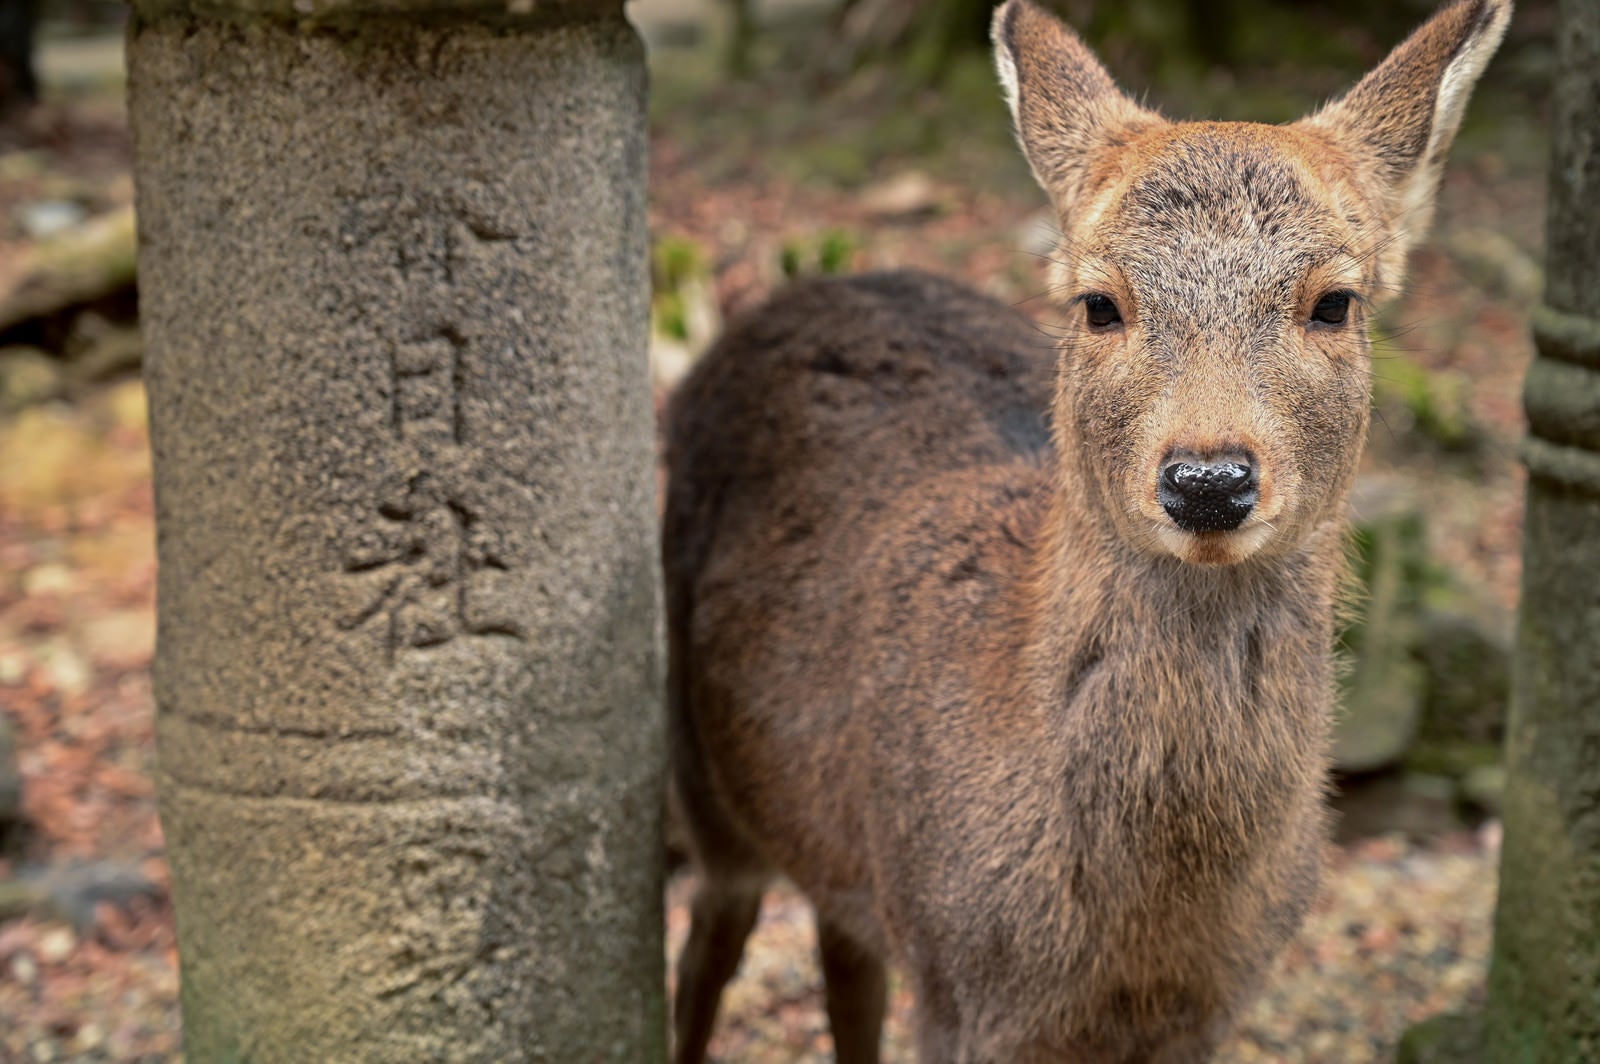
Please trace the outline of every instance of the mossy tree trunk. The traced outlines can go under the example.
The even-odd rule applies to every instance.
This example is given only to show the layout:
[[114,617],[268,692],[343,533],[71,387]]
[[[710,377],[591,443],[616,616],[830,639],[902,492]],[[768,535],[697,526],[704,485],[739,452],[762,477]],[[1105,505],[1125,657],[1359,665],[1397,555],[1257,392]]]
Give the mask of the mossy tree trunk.
[[648,375],[643,53],[618,0],[137,0],[128,49],[160,567],[156,684],[160,798],[178,916],[186,1058],[192,1062],[660,1061],[664,1054],[661,803],[663,790],[654,455]]
[[961,50],[986,47],[991,17],[999,0],[843,0],[836,21],[846,49],[860,63],[891,63],[900,66],[904,82],[913,87],[938,84],[953,57]]
[[726,59],[727,71],[734,77],[747,77],[752,71],[752,49],[755,43],[756,23],[753,7],[755,0],[726,0],[730,10],[730,25]]
[[33,54],[38,0],[0,0],[0,118],[16,107],[35,101],[38,91]]
[[1529,472],[1524,541],[1524,569],[1512,711],[1506,751],[1509,772],[1504,811],[1505,837],[1485,1033],[1486,1058],[1495,1064],[1587,1064],[1600,1059],[1600,575],[1600,285],[1600,143],[1594,124],[1600,112],[1600,5],[1590,0],[1561,0],[1558,6],[1558,51],[1548,233],[1547,303],[1534,317],[1538,355],[1528,374],[1525,397],[1530,430],[1524,453]]

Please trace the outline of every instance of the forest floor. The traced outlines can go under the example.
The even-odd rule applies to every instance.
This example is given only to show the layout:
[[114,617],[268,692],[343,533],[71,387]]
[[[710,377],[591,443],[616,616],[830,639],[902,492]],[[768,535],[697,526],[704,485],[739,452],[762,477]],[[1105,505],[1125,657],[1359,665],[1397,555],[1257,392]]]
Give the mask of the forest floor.
[[[75,388],[67,398],[0,415],[0,714],[14,730],[28,836],[23,852],[0,860],[0,1062],[180,1060],[177,958],[164,849],[153,794],[154,527],[143,387],[127,378]],[[792,272],[918,266],[955,274],[1049,321],[1044,269],[1052,226],[990,115],[985,131],[944,137],[930,162],[926,148],[939,100],[924,94],[905,102],[907,129],[879,152],[855,151],[849,91],[831,98],[835,122],[797,114],[769,89],[733,86],[711,96],[689,75],[659,78],[652,150],[652,224],[658,271],[672,272],[678,303],[656,308],[675,322],[659,342],[658,366],[689,357],[724,317],[750,305]],[[1491,139],[1459,154],[1447,175],[1435,237],[1414,256],[1411,283],[1383,320],[1374,366],[1380,395],[1367,466],[1402,483],[1427,514],[1430,555],[1504,624],[1516,602],[1521,482],[1514,449],[1522,427],[1518,382],[1531,354],[1525,312],[1538,295],[1543,160],[1513,137],[1511,150]],[[1493,899],[1497,830],[1492,822],[1477,831],[1411,838],[1392,833],[1329,849],[1327,886],[1317,910],[1224,1054],[1225,1061],[1352,1062],[1384,1060],[1407,1024],[1481,999]],[[783,889],[770,896],[740,978],[731,988],[714,1050],[721,1061],[796,1062],[828,1059],[811,932],[803,900]],[[58,104],[0,158],[0,260],[26,239],[5,217],[40,194],[38,168],[5,165],[25,155],[99,184],[108,203],[126,200],[127,143],[112,111],[74,118],[73,104]],[[889,1060],[909,1060],[906,991],[896,990],[888,1034]],[[690,876],[676,876],[668,893],[669,950],[681,943]],[[789,121],[811,124],[810,148],[777,150],[764,139]],[[727,116],[763,108],[777,117],[759,125]]]

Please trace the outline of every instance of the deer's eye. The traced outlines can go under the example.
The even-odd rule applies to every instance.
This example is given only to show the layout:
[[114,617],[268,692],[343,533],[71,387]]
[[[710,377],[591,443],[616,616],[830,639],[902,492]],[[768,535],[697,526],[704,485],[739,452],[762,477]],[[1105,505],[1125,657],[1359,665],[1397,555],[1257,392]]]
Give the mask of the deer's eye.
[[1106,329],[1122,321],[1119,310],[1111,298],[1101,293],[1092,293],[1084,298],[1087,324],[1093,329]]
[[1328,325],[1342,325],[1347,320],[1349,307],[1351,300],[1351,292],[1341,290],[1329,292],[1323,295],[1316,305],[1311,316],[1312,322]]

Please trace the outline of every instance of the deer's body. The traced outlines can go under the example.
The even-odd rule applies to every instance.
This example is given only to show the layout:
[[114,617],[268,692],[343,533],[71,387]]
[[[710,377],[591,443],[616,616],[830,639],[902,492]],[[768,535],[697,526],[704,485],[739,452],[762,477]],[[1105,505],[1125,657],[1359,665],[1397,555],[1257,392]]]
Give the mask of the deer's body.
[[[1035,9],[1012,3],[996,25],[1024,148],[1061,210],[1072,255],[1060,280],[1096,301],[1058,347],[1014,312],[942,279],[907,273],[800,284],[733,328],[688,379],[672,404],[666,539],[674,794],[704,877],[679,977],[678,1057],[701,1060],[720,989],[735,968],[765,883],[787,874],[816,904],[829,1011],[841,1061],[876,1061],[886,958],[903,963],[916,997],[919,1056],[927,1063],[1204,1061],[1297,926],[1314,893],[1325,818],[1322,806],[1334,604],[1342,563],[1342,511],[1367,424],[1365,337],[1337,308],[1397,281],[1392,233],[1406,204],[1360,160],[1339,126],[1169,125],[1116,97],[1073,119],[1073,94],[1102,92],[1076,39]],[[1072,85],[1041,79],[1078,70]]]
[[986,1021],[1022,1032],[1136,1022],[1115,1059],[1152,1059],[1156,1039],[1230,1009],[1294,927],[1311,894],[1322,836],[1320,794],[1331,610],[1340,546],[1337,534],[1281,571],[1184,570],[1181,561],[1129,557],[1061,494],[1046,421],[1052,367],[1040,333],[1010,310],[936,277],[890,275],[796,287],[732,334],[676,401],[674,471],[695,481],[704,506],[669,511],[668,541],[694,554],[672,556],[675,648],[689,663],[677,675],[674,752],[694,777],[698,820],[726,817],[731,836],[714,856],[751,891],[779,868],[790,874],[831,924],[879,952],[890,950],[898,926],[918,929],[912,975],[919,998],[944,999],[956,1014],[985,1004],[962,1000],[970,980],[1007,1008]]

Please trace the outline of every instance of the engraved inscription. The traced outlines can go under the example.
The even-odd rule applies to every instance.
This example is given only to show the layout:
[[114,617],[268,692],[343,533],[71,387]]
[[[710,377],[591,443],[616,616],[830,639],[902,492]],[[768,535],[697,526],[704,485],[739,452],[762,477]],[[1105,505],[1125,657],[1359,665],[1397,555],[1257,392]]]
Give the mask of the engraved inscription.
[[[347,246],[358,260],[377,253],[371,265],[386,269],[412,309],[412,328],[395,337],[388,322],[374,322],[374,333],[388,347],[387,426],[396,463],[404,472],[375,504],[375,512],[343,550],[343,570],[360,586],[360,607],[337,620],[340,629],[370,631],[381,639],[391,664],[402,650],[437,646],[462,636],[525,637],[506,578],[509,568],[504,542],[483,517],[481,478],[473,470],[468,400],[471,346],[453,290],[481,266],[494,267],[486,245],[516,239],[465,202],[437,203],[431,211],[412,204],[377,204],[364,199],[353,206]],[[415,330],[418,319],[431,324]]]
[[465,340],[451,329],[444,329],[433,339],[396,345],[391,356],[391,424],[396,435],[404,441],[425,444],[464,443],[462,401]]
[[340,623],[347,631],[372,624],[382,636],[391,660],[400,649],[440,645],[460,635],[521,637],[525,634],[520,623],[505,610],[496,583],[507,569],[503,548],[491,530],[435,474],[424,472],[414,476],[398,492],[380,502],[377,521],[359,535],[345,553],[347,572],[381,574],[376,591],[358,611]]

